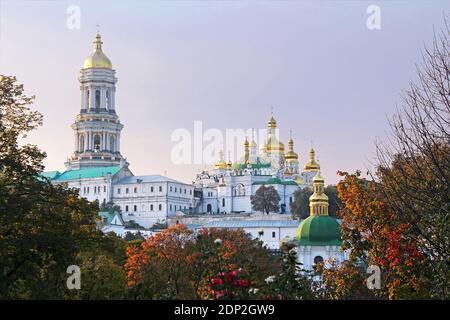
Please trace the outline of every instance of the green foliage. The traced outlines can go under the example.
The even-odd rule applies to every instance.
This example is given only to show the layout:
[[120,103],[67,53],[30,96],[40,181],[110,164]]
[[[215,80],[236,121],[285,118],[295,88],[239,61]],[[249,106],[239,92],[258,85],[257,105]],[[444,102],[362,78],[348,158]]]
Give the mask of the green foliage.
[[281,199],[276,189],[272,186],[267,187],[263,185],[254,193],[256,194],[251,196],[251,202],[253,210],[261,212],[268,214],[272,212],[276,213],[279,212],[279,203]]
[[311,189],[311,188],[306,187],[308,188],[305,188],[297,189],[294,194],[294,200],[291,204],[291,212],[294,219],[304,219],[308,217],[309,215],[309,198],[312,194],[313,193]]
[[[292,215],[294,219],[305,219],[310,215],[309,210],[309,198],[313,192],[310,188],[306,187],[306,188],[296,190],[294,194],[294,200],[291,204],[291,209]],[[338,196],[337,187],[334,185],[329,185],[324,189],[324,193],[328,196],[329,200],[329,216],[333,217],[337,217],[340,208],[342,204]]]
[[[68,266],[80,263],[87,266],[85,257],[107,251],[108,246],[113,249],[108,257],[104,257],[95,266],[91,265],[93,269],[108,265],[107,269],[112,270],[114,264],[119,267],[123,262],[124,247],[118,249],[120,241],[105,236],[96,228],[98,205],[80,198],[76,190],[67,188],[63,185],[54,185],[39,175],[43,168],[42,161],[46,155],[35,146],[27,144],[19,144],[19,139],[25,138],[28,133],[42,123],[42,115],[29,109],[34,98],[23,95],[23,86],[16,84],[15,77],[0,76],[0,299],[56,299],[73,298],[76,293],[67,289],[66,282],[68,275],[66,271]],[[90,297],[108,297],[111,287],[105,286],[102,294],[99,286]]]

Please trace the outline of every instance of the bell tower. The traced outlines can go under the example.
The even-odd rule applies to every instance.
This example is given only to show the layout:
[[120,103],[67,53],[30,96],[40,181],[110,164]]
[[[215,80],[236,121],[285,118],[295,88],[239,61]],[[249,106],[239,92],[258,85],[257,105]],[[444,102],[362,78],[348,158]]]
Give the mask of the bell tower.
[[120,153],[120,136],[123,126],[120,122],[115,110],[115,95],[117,79],[110,60],[102,51],[102,43],[100,34],[97,32],[93,44],[93,52],[85,61],[83,67],[80,71],[79,77],[81,96],[81,103],[80,110],[72,127],[74,134],[74,152],[65,164],[68,170],[95,167],[100,167],[129,165]]

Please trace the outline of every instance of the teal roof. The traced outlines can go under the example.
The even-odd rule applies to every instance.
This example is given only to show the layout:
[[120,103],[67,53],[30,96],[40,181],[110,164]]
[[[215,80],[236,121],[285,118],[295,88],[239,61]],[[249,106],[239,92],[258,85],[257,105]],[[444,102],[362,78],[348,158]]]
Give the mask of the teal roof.
[[296,238],[300,245],[322,246],[325,245],[334,245],[341,246],[340,226],[338,222],[333,218],[327,215],[311,215],[306,219],[302,221],[302,222],[296,231]]
[[297,186],[298,185],[295,181],[291,180],[282,180],[279,178],[271,178],[265,181],[258,181],[253,183],[253,185],[271,185],[275,184],[288,185],[293,185]]
[[111,212],[111,213],[107,211],[100,211],[99,210],[98,215],[101,217],[106,219],[108,224],[110,224],[112,220],[116,214],[117,213]]
[[114,175],[122,168],[118,166],[114,166],[110,167],[99,167],[87,168],[75,170],[70,170],[66,171],[51,180],[58,181],[64,181],[81,179],[92,178],[102,177],[108,174]]
[[61,174],[59,171],[46,171],[48,172],[43,172],[39,175],[41,176],[48,179],[52,180],[54,179]]

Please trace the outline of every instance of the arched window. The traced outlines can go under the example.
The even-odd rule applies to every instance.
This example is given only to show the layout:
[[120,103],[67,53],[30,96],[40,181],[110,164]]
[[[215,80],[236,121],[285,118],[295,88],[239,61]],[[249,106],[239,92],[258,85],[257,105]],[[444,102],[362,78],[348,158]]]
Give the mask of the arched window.
[[110,109],[110,92],[108,89],[106,92],[106,95],[105,108]]
[[222,201],[222,207],[225,207],[225,198],[223,198]]
[[94,150],[100,150],[101,148],[101,138],[99,134],[95,134],[94,137]]
[[84,152],[85,148],[85,139],[83,134],[82,133],[79,137],[79,150],[80,152]]
[[212,208],[211,204],[208,204],[207,207],[207,213],[211,213],[212,212]]
[[90,106],[90,91],[88,88],[86,96],[86,107],[89,108]]
[[158,207],[159,209],[160,212],[162,209],[162,205],[160,203]]
[[115,152],[115,137],[114,135],[110,135],[110,150],[111,152]]
[[95,93],[95,108],[98,109],[100,108],[100,90],[96,90]]
[[235,196],[245,196],[245,189],[244,185],[240,184],[238,184],[235,188]]
[[316,256],[314,259],[314,264],[324,263],[323,262],[324,260],[322,256]]

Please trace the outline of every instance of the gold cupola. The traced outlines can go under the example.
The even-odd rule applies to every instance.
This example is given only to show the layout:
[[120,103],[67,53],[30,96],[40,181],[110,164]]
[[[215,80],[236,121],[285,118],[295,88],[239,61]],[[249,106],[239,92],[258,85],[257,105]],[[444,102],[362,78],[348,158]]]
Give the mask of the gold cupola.
[[328,196],[324,192],[324,179],[321,174],[319,170],[313,179],[313,194],[309,197],[310,211],[310,215],[328,215]]
[[244,143],[244,163],[247,164],[251,161],[249,161],[250,156],[249,143],[247,136]]
[[268,137],[266,149],[268,153],[279,153],[284,152],[285,149],[284,144],[277,139],[276,134],[277,123],[273,116],[274,115],[272,115],[268,122]]
[[296,161],[298,160],[298,154],[294,152],[293,147],[294,147],[294,143],[292,138],[290,138],[288,142],[288,152],[285,153],[285,159],[287,162]]
[[224,158],[224,155],[222,149],[219,153],[219,161],[214,164],[214,169],[217,170],[226,170],[228,167],[228,165]]
[[112,64],[108,57],[103,53],[102,48],[102,43],[100,34],[97,31],[93,44],[93,52],[85,61],[83,67],[84,69],[91,68],[97,68],[112,69]]
[[315,172],[320,170],[320,165],[315,159],[315,152],[313,148],[311,146],[309,153],[309,161],[305,164],[304,169],[307,172]]

